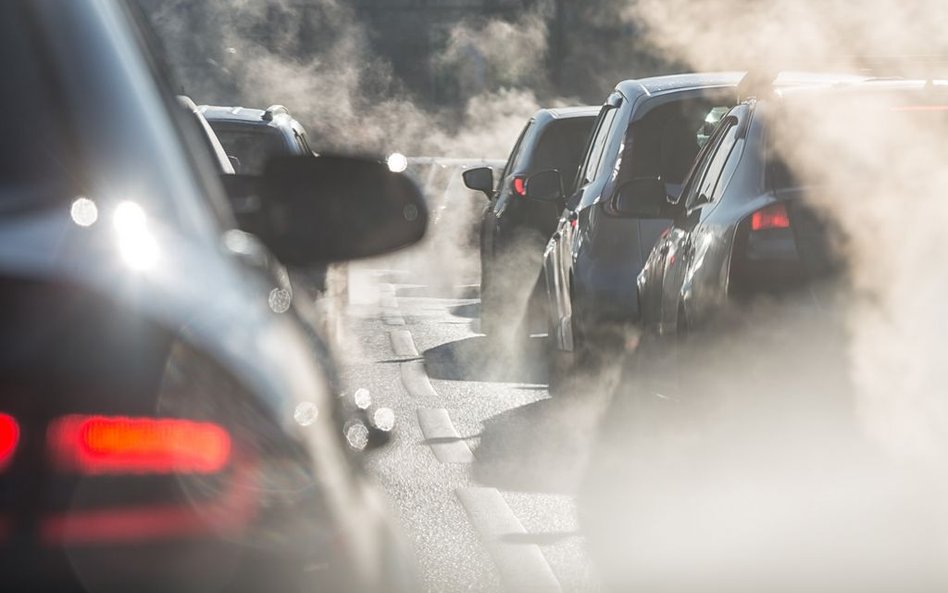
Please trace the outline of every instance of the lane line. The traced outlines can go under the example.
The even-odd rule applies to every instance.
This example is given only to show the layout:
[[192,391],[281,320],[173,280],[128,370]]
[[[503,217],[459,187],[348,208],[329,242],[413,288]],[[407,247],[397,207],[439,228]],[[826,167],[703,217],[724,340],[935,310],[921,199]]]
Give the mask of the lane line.
[[[418,422],[426,441],[436,458],[443,464],[471,464],[475,459],[469,446],[461,437],[451,420],[447,410],[441,409],[419,408],[417,412]],[[428,401],[439,398],[428,377],[424,365],[410,331],[406,329],[393,329],[388,332],[394,353],[400,357],[410,357],[416,359],[403,362],[399,365],[402,382],[411,397],[417,400]],[[395,308],[398,301],[393,297]]]
[[409,330],[396,330],[394,329],[389,332],[392,348],[396,356],[416,358],[421,357],[414,343],[412,335]]
[[540,548],[535,544],[511,543],[505,536],[527,533],[499,492],[495,488],[465,487],[456,490],[456,495],[467,513],[471,523],[495,564],[507,591],[519,593],[561,593],[562,588]]
[[400,311],[395,293],[395,286],[392,284],[383,284],[379,286],[379,303],[382,310],[383,321],[388,325],[393,326],[404,326],[406,323]]
[[457,431],[451,420],[447,410],[441,409],[419,408],[417,412],[418,421],[427,443],[439,461],[446,464],[471,464],[474,460],[473,454],[467,443]]
[[429,379],[425,371],[423,361],[419,360],[413,360],[400,363],[401,380],[411,396],[416,399],[435,398],[439,397],[431,384]]

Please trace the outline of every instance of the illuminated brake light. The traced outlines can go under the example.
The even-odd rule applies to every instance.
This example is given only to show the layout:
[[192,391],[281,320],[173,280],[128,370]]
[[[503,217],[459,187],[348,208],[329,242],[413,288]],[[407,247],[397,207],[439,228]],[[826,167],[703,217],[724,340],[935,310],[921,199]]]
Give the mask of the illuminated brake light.
[[526,183],[525,178],[521,177],[514,177],[512,184],[513,191],[520,197],[526,197]]
[[214,473],[223,469],[231,457],[231,440],[229,434],[221,427],[215,424],[176,419],[160,419],[73,415],[60,418],[51,424],[48,433],[48,442],[53,459],[60,469],[86,474],[149,473]]
[[753,213],[751,220],[751,231],[758,231],[776,229],[785,229],[790,228],[790,222],[788,213],[784,203],[778,202]]
[[18,424],[14,418],[7,414],[0,414],[0,469],[5,468],[11,460],[16,450],[19,440],[20,432]]

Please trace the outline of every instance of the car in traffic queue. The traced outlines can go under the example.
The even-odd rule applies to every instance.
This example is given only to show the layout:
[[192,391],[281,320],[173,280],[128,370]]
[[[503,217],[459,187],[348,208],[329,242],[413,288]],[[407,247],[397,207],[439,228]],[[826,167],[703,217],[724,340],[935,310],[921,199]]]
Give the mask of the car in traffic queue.
[[[617,207],[639,216],[651,208],[673,213],[673,223],[655,246],[637,280],[642,328],[646,336],[656,339],[680,339],[719,320],[722,312],[765,296],[775,298],[807,291],[820,281],[838,276],[844,268],[840,251],[846,241],[839,228],[817,212],[806,197],[819,189],[796,174],[780,153],[789,110],[810,102],[828,113],[839,112],[842,123],[855,118],[856,108],[871,100],[894,102],[896,106],[885,111],[888,129],[898,130],[907,116],[937,118],[945,114],[946,95],[940,87],[920,80],[864,80],[827,86],[765,89],[727,112],[695,164],[679,198],[665,199],[654,180],[640,179],[640,207],[624,201]],[[861,179],[862,172],[845,168],[847,161],[837,154],[839,177],[849,174],[853,180]],[[876,130],[876,136],[886,134],[886,130]]]
[[543,248],[554,231],[561,204],[529,199],[526,190],[526,180],[535,173],[552,170],[560,174],[569,192],[600,108],[587,106],[539,110],[525,125],[511,153],[496,185],[492,169],[475,167],[464,172],[465,184],[471,189],[482,192],[490,200],[482,215],[480,237],[481,284],[481,332],[494,337],[503,327],[528,335],[537,318],[543,324],[543,308],[546,299],[541,270]]
[[229,157],[233,157],[237,164],[237,172],[249,174],[261,174],[267,162],[271,157],[281,155],[304,155],[313,153],[306,131],[300,122],[293,118],[288,109],[282,105],[273,105],[265,109],[248,108],[237,106],[225,106],[201,105],[197,108],[214,131]]
[[0,272],[3,333],[0,354],[0,557],[5,591],[368,591],[415,590],[411,559],[355,451],[370,446],[371,428],[340,416],[328,378],[330,361],[315,357],[304,326],[287,298],[255,262],[261,244],[287,264],[301,265],[375,255],[420,240],[426,223],[423,199],[413,183],[378,160],[306,156],[271,159],[260,176],[230,176],[229,190],[260,194],[259,238],[238,228],[221,179],[202,138],[164,82],[148,28],[133,3],[101,0],[13,0],[0,6],[0,61],[4,78],[3,109],[29,117],[5,118],[0,139]]
[[[861,344],[852,317],[867,301],[874,316],[877,295],[852,280],[857,266],[880,270],[877,248],[892,247],[883,241],[870,242],[868,259],[852,248],[853,231],[871,237],[866,221],[892,222],[887,208],[910,208],[927,217],[929,205],[938,202],[946,150],[942,135],[948,123],[948,85],[943,80],[849,79],[830,84],[775,88],[772,82],[742,91],[743,100],[725,113],[688,175],[680,196],[668,196],[657,177],[636,180],[617,197],[616,209],[634,217],[671,218],[674,222],[654,247],[637,281],[643,333],[596,431],[596,444],[578,496],[583,527],[606,586],[614,591],[659,588],[686,590],[722,582],[731,590],[884,590],[906,586],[916,590],[940,590],[944,579],[940,556],[918,557],[916,544],[932,520],[912,506],[933,475],[926,466],[918,489],[890,490],[883,484],[906,484],[905,456],[894,456],[879,435],[893,430],[892,417],[870,426],[866,406],[876,394],[855,362]],[[674,570],[684,554],[691,559],[689,572]]]
[[[237,174],[261,175],[269,158],[282,155],[309,155],[313,153],[305,128],[290,113],[284,105],[272,105],[265,109],[230,106],[199,105],[197,110],[205,118],[233,163]],[[332,298],[339,299],[346,289],[346,270],[344,264],[334,266],[308,266],[304,269],[291,270],[291,275],[298,288],[314,299],[319,299],[327,292],[333,292]],[[235,204],[238,215],[249,205]],[[338,303],[326,315],[335,314],[340,307]]]
[[544,251],[542,264],[548,301],[548,328],[554,355],[561,360],[559,353],[572,353],[574,359],[620,349],[625,329],[639,318],[635,279],[654,243],[672,221],[665,219],[617,217],[612,208],[612,198],[623,185],[638,177],[658,177],[669,193],[677,193],[700,147],[699,143],[716,108],[733,105],[742,73],[677,74],[620,82],[601,108],[573,190],[566,196],[560,189],[567,186],[563,174],[539,171],[525,181],[526,197],[564,207]]

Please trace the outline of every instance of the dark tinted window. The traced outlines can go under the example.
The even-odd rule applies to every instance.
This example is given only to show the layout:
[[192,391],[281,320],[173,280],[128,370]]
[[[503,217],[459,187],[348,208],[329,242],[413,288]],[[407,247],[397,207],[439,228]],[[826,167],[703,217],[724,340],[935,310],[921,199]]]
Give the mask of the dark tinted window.
[[529,167],[529,173],[534,173],[546,170],[554,169],[560,172],[564,185],[573,183],[576,177],[579,166],[586,149],[594,118],[574,118],[562,120],[555,120],[546,126],[531,157]]
[[0,191],[0,208],[7,210],[36,205],[37,201],[71,199],[66,189],[72,171],[65,147],[67,134],[62,109],[58,108],[54,98],[56,94],[48,77],[50,72],[36,46],[39,40],[31,38],[30,32],[34,30],[26,19],[20,3],[5,2],[0,5],[0,68],[6,81],[0,94]]
[[654,109],[641,119],[630,124],[626,133],[625,146],[620,174],[623,180],[638,177],[660,177],[665,183],[676,185],[683,183],[699,152],[703,135],[707,134],[706,121],[711,105],[705,100],[685,100],[668,104]]
[[283,136],[278,130],[264,126],[245,126],[211,121],[211,125],[228,155],[235,157],[239,160],[241,174],[261,174],[267,161],[274,156],[291,154],[290,148],[286,143]]

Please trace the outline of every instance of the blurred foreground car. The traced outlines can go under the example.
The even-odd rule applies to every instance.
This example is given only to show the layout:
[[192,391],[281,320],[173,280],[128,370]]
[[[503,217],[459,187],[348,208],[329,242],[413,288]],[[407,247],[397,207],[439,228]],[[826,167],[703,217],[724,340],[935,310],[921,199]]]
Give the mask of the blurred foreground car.
[[465,184],[471,189],[483,192],[490,201],[482,217],[480,237],[481,271],[481,331],[492,337],[502,328],[521,329],[528,333],[539,306],[546,305],[540,273],[543,249],[555,229],[557,217],[563,204],[532,200],[527,192],[526,181],[532,174],[550,170],[557,171],[567,185],[572,184],[586,148],[593,124],[599,111],[598,106],[539,110],[527,123],[511,153],[495,189],[493,170],[486,168],[470,169],[464,173]]
[[[205,144],[161,81],[148,30],[129,3],[98,0],[13,0],[0,6],[0,71],[6,82],[0,104],[9,113],[25,114],[0,123],[0,272],[3,333],[0,354],[0,564],[4,591],[364,591],[413,590],[411,568],[378,495],[369,485],[353,450],[365,447],[372,431],[341,416],[327,380],[326,360],[318,360],[288,298],[256,264],[260,241],[237,228]],[[252,185],[261,196],[260,239],[281,261],[297,265],[373,255],[420,240],[426,223],[424,204],[414,184],[375,161],[311,156],[270,161],[261,177],[231,177],[230,186]]]

